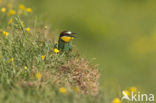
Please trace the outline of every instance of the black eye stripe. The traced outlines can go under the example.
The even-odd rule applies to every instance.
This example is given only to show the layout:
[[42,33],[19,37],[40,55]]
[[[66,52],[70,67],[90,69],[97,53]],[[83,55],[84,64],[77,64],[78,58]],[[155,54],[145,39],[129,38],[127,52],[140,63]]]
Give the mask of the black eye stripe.
[[72,34],[72,32],[68,31],[63,31],[62,33],[61,31],[60,37],[65,36],[71,36]]

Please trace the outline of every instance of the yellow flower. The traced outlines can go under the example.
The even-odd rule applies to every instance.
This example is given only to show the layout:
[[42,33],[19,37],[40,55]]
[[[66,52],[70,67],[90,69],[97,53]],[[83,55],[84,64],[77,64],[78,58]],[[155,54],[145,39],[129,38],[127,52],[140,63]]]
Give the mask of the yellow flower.
[[63,88],[59,88],[59,92],[62,93],[66,93],[67,91],[67,89],[62,87]]
[[120,99],[118,98],[113,98],[115,99],[111,102],[114,103],[122,103]]
[[130,96],[130,92],[128,90],[125,90],[122,92],[124,96],[125,93],[127,96]]
[[132,92],[136,92],[137,90],[137,88],[135,87],[131,87],[128,89]]
[[28,69],[27,66],[24,66],[24,69],[27,70]]
[[22,4],[20,4],[19,7],[19,9],[24,10],[25,8],[26,7]]
[[15,15],[16,13],[16,11],[12,9],[8,12],[9,17],[11,15]]
[[45,58],[44,54],[43,56],[42,54],[41,59],[44,60]]
[[3,31],[3,35],[7,37],[9,33],[5,31]]
[[32,10],[31,8],[27,8],[26,11],[27,12],[29,13],[33,11]]
[[41,79],[42,75],[41,73],[36,73],[35,75],[36,79]]
[[30,32],[30,28],[28,26],[25,30],[28,32]]
[[8,23],[8,24],[12,24],[13,20],[12,18],[11,18]]
[[9,63],[14,61],[14,58],[12,58],[8,61]]
[[2,13],[6,12],[6,8],[1,8],[1,12],[4,12]]
[[59,50],[56,48],[54,48],[54,52],[57,53],[59,53]]

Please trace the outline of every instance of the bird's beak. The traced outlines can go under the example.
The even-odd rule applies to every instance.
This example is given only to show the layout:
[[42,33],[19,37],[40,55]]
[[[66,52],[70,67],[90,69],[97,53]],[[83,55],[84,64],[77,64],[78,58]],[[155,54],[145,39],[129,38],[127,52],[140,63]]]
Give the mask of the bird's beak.
[[71,37],[74,37],[74,39],[76,34],[77,36],[77,33],[73,33],[72,32]]
[[76,33],[71,33],[74,34],[78,34]]

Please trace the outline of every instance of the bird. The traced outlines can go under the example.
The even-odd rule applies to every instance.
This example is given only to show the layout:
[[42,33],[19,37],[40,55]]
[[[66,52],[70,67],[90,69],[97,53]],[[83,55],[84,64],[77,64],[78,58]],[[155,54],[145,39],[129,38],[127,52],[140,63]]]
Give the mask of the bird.
[[78,33],[74,33],[70,31],[64,31],[62,32],[61,32],[59,37],[57,47],[59,51],[69,53],[71,50],[72,52],[71,40],[72,40],[76,37],[74,35]]

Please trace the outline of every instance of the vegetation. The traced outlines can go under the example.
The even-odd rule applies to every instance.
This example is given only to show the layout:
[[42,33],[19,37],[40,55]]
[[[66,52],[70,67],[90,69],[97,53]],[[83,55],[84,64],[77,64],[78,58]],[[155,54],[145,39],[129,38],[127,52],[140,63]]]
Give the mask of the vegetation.
[[[98,71],[95,66],[88,63],[84,58],[80,57],[78,53],[74,52],[69,54],[59,53],[58,49],[54,48],[55,43],[54,43],[46,37],[47,33],[47,27],[41,25],[36,23],[37,21],[30,19],[34,15],[30,13],[32,12],[32,8],[27,8],[22,4],[9,4],[4,2],[0,5],[2,5],[0,16],[1,23],[0,40],[0,83],[0,92],[1,90],[0,98],[0,102],[4,103],[4,102],[8,103],[13,102],[20,103],[21,101],[34,103],[37,102],[45,102],[49,103],[54,102],[60,102],[65,101],[63,102],[76,101],[71,98],[78,98],[77,96],[81,94],[85,95],[86,94],[96,95],[98,92],[98,81],[99,75]],[[18,8],[13,7],[14,5],[18,5]],[[28,27],[33,26],[34,27]]]
[[[116,73],[115,77],[121,77],[126,85],[127,89],[123,90],[123,86],[120,85],[115,81],[107,78],[103,80],[103,78],[112,73],[111,68],[102,70],[98,70],[94,63],[88,62],[87,59],[80,55],[78,51],[74,48],[72,52],[68,54],[61,53],[57,48],[53,48],[57,40],[57,35],[60,31],[53,31],[47,25],[44,20],[39,18],[43,15],[35,16],[38,14],[35,12],[40,12],[28,6],[29,2],[20,1],[0,0],[0,93],[0,103],[11,103],[9,102],[21,103],[21,101],[24,103],[37,103],[35,102],[42,103],[95,103],[121,103],[121,98],[125,92],[129,97],[131,92],[144,91],[144,89],[133,86],[127,85],[127,81],[130,80],[128,76],[127,78],[123,78],[122,69],[118,68],[112,72]],[[99,40],[98,36],[94,37],[92,34],[86,37],[82,35],[82,42],[77,45],[84,43],[85,47],[93,48],[91,50],[102,57],[105,55],[106,60],[102,61],[109,64],[108,61],[112,61],[107,58],[111,58],[116,54],[120,52],[116,45],[109,44],[109,46],[116,49],[107,48],[104,54],[102,49],[100,52],[99,44],[98,39]],[[147,49],[143,51],[143,46],[139,46],[147,43],[143,42],[155,41],[155,36],[153,35],[147,39],[141,39],[134,41],[130,47],[135,48],[134,52],[136,53],[135,50],[142,55],[155,50],[151,49],[146,45]],[[90,26],[94,25],[98,25],[97,28],[90,27],[91,31],[89,33],[93,32],[97,29],[100,29],[97,34],[101,34],[101,32],[107,33],[110,31],[101,30],[103,26],[106,27],[107,22],[101,22],[105,25],[100,25],[101,19],[95,23],[90,21],[98,18],[93,15],[89,18],[87,20],[90,24],[85,24]],[[61,19],[64,24],[68,24],[65,22],[73,23],[76,25],[80,24],[86,20],[74,21],[67,19],[68,17],[63,16],[59,18],[56,16],[54,20]],[[33,1],[34,5],[41,7],[42,2],[37,3]],[[95,44],[91,46],[87,45],[94,41],[95,39]],[[86,28],[81,27],[80,33]],[[105,36],[105,37],[110,40],[113,38]],[[111,65],[117,63],[115,62],[110,62]],[[54,2],[53,6],[47,6],[53,8],[55,4]],[[124,101],[122,103],[128,103],[130,102]],[[56,9],[52,9],[52,11],[56,11]],[[105,54],[109,53],[108,57]],[[111,52],[115,50],[115,53]],[[117,57],[116,61],[119,61]],[[101,78],[99,83],[99,77]],[[90,53],[87,52],[89,56]],[[90,2],[94,4],[94,2]],[[124,48],[120,48],[121,50]],[[124,74],[127,76],[128,74]],[[86,3],[85,1],[82,2]],[[78,15],[75,16],[79,17]],[[51,18],[52,16],[48,17]]]
[[37,3],[36,0],[32,0],[32,2],[28,2],[36,9],[38,15],[42,14],[44,18],[50,25],[53,31],[59,31],[68,29],[81,35],[76,39],[73,42],[79,50],[81,55],[85,55],[90,61],[92,57],[97,59],[93,62],[96,64],[99,64],[100,73],[101,73],[100,83],[102,87],[108,82],[115,82],[120,85],[122,90],[131,86],[135,86],[143,88],[150,93],[156,93],[156,87],[155,89],[156,81],[155,75],[156,73],[156,63],[155,65],[156,57],[156,41],[155,37],[156,33],[156,20],[155,22],[156,14],[154,11],[156,10],[156,0],[75,0],[45,0],[47,1],[40,0]]

